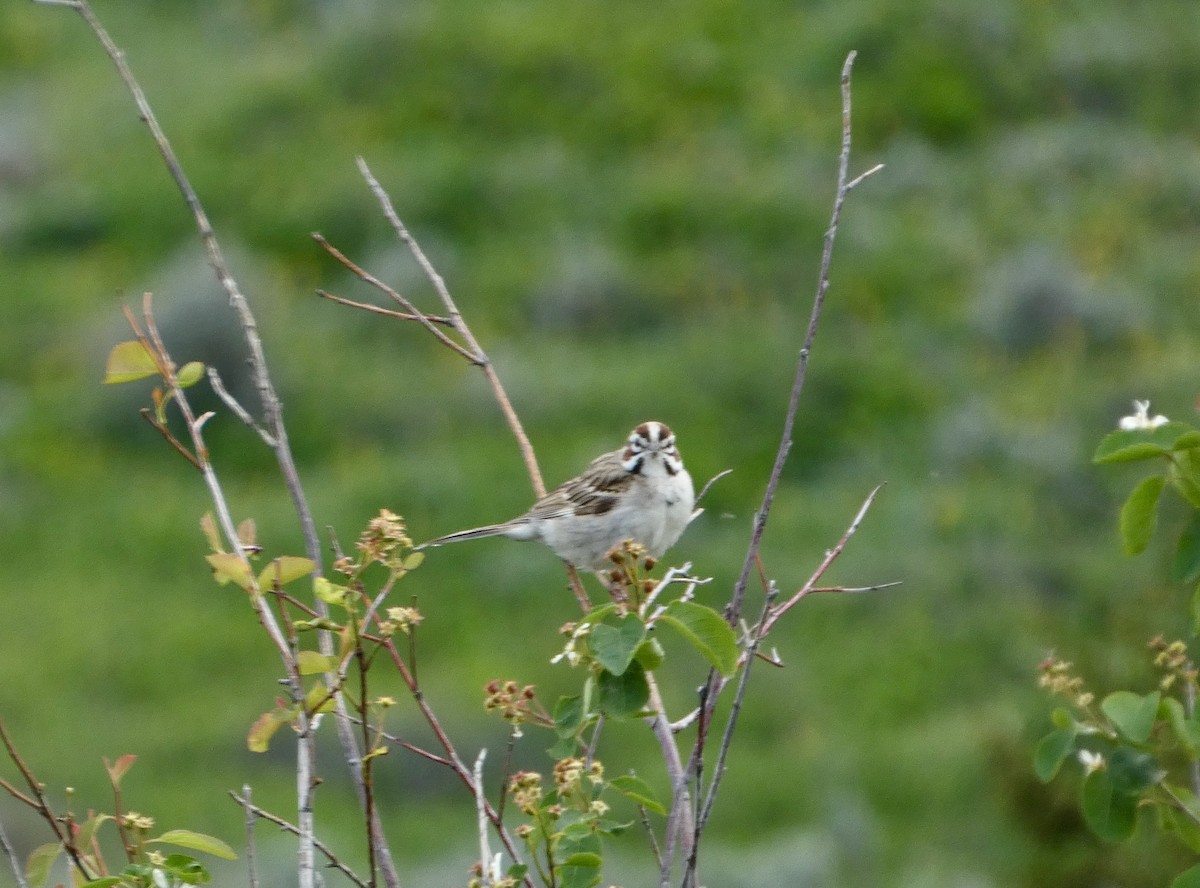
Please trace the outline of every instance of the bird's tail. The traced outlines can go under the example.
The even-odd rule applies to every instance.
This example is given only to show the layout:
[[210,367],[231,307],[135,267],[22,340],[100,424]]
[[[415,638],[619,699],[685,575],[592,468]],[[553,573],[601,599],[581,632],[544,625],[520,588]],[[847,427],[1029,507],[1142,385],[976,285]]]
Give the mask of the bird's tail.
[[496,524],[460,531],[442,536],[416,546],[415,550],[437,547],[446,544],[468,540],[502,535],[511,528],[508,524]]

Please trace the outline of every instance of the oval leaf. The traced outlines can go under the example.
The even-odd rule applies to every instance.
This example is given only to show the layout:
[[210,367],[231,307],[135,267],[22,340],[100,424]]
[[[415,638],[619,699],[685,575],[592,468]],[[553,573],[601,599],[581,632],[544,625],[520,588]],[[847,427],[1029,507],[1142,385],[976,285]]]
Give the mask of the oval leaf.
[[297,657],[297,663],[300,674],[304,676],[327,673],[336,673],[339,668],[338,658],[324,655],[317,651],[311,650],[301,650]]
[[1106,841],[1117,842],[1130,838],[1135,825],[1136,797],[1116,792],[1107,771],[1097,770],[1088,775],[1084,782],[1082,790],[1082,809],[1088,826],[1098,836]]
[[61,844],[56,843],[42,845],[34,849],[28,856],[25,867],[25,873],[26,879],[31,885],[40,886],[44,885],[48,879],[51,868],[63,850]]
[[135,340],[120,343],[113,347],[107,358],[104,384],[119,384],[158,375],[158,368],[152,356],[141,342]]
[[659,621],[676,629],[715,668],[725,676],[731,676],[736,668],[739,652],[736,634],[720,614],[708,607],[687,601],[675,601],[669,605]]
[[646,631],[644,624],[636,615],[628,614],[617,627],[606,624],[595,625],[589,636],[589,647],[596,660],[607,670],[614,675],[620,675],[624,673],[645,637]]
[[644,671],[638,663],[631,663],[622,675],[616,676],[606,670],[600,671],[598,679],[599,698],[598,703],[601,711],[612,717],[619,718],[633,717],[639,715],[649,699],[649,688]]
[[259,574],[258,581],[260,588],[273,588],[276,582],[281,586],[312,573],[315,568],[315,563],[308,558],[293,556],[281,556],[271,561]]
[[1118,430],[1107,435],[1099,444],[1093,458],[1093,463],[1107,463],[1124,462],[1161,457],[1169,452],[1194,448],[1200,446],[1200,433],[1187,424],[1180,422],[1169,422],[1153,430]]
[[1043,737],[1036,747],[1034,758],[1035,773],[1043,783],[1047,783],[1056,776],[1062,764],[1074,751],[1077,731],[1072,727],[1055,730]]
[[214,577],[219,584],[224,585],[231,582],[248,592],[252,587],[252,574],[245,561],[232,553],[219,552],[208,555],[206,559],[213,571]]
[[1200,512],[1193,512],[1191,520],[1180,536],[1172,561],[1171,578],[1178,583],[1190,584],[1200,579]]
[[657,814],[665,816],[666,812],[662,804],[656,799],[650,786],[643,780],[633,775],[622,775],[613,779],[609,785],[618,792],[643,807]]
[[1160,692],[1156,691],[1144,696],[1128,691],[1117,691],[1105,697],[1101,704],[1101,710],[1124,736],[1135,743],[1144,743],[1150,736],[1156,720],[1161,698]]
[[157,838],[148,841],[167,844],[186,848],[229,860],[236,860],[237,856],[229,845],[214,837],[189,830],[177,829],[165,832]]
[[205,366],[202,362],[192,361],[184,365],[177,373],[177,381],[182,388],[190,387],[203,378],[205,370]]
[[1155,475],[1145,479],[1135,487],[1123,506],[1120,515],[1120,529],[1124,550],[1127,555],[1136,555],[1144,550],[1153,532],[1156,521],[1156,507],[1165,482],[1163,476]]

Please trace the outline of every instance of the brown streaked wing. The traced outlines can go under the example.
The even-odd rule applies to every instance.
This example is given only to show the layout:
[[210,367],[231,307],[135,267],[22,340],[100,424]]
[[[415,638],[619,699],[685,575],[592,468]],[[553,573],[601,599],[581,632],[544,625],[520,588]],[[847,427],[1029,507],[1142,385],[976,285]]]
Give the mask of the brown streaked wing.
[[583,515],[600,515],[609,512],[616,504],[618,496],[633,482],[634,476],[624,469],[621,463],[621,450],[596,457],[582,475],[563,484],[551,492],[528,512],[528,517],[544,519],[570,514]]

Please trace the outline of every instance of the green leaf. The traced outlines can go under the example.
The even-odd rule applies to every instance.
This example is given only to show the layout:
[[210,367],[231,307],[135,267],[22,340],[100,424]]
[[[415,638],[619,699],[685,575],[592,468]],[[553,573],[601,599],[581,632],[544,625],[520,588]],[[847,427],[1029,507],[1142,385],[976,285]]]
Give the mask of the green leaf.
[[1200,813],[1200,803],[1190,790],[1178,785],[1172,785],[1167,787],[1173,797],[1180,800],[1183,806],[1182,810],[1170,804],[1156,805],[1159,815],[1161,828],[1165,831],[1173,834],[1194,852],[1200,853],[1200,823],[1197,818]]
[[191,386],[203,378],[205,371],[205,365],[201,362],[197,361],[187,362],[177,373],[176,376],[177,381],[181,387],[186,388]]
[[615,627],[605,624],[600,624],[593,627],[589,637],[589,647],[596,660],[611,674],[619,676],[625,672],[646,635],[646,627],[636,615],[629,614]]
[[1196,865],[1186,870],[1174,879],[1171,883],[1169,888],[1200,888],[1200,865]]
[[560,841],[558,851],[564,862],[555,867],[556,883],[563,888],[591,888],[600,882],[600,870],[602,846],[599,837],[589,833],[579,837]]
[[78,847],[83,848],[90,847],[100,826],[107,821],[116,820],[112,815],[104,814],[94,814],[87,819],[81,826],[76,836],[76,843]]
[[731,676],[736,669],[739,652],[736,634],[720,614],[711,608],[688,601],[673,601],[658,621],[675,629],[698,650],[705,659],[724,676]]
[[1035,749],[1034,760],[1035,773],[1043,783],[1047,783],[1055,777],[1066,759],[1074,752],[1077,733],[1074,727],[1054,730],[1041,739]]
[[1197,464],[1196,453],[1195,449],[1176,454],[1169,467],[1169,478],[1176,491],[1196,509],[1200,509],[1200,468]]
[[1107,435],[1099,444],[1092,460],[1098,464],[1134,461],[1165,456],[1168,452],[1184,450],[1200,446],[1200,433],[1187,424],[1180,422],[1169,422],[1154,430],[1118,430]]
[[336,673],[340,665],[337,657],[324,655],[317,651],[309,650],[301,650],[296,658],[300,674],[306,676],[327,673]]
[[1136,797],[1117,792],[1107,770],[1097,770],[1086,776],[1082,789],[1082,809],[1089,828],[1099,837],[1110,842],[1124,841],[1132,835],[1136,817]]
[[1117,691],[1105,697],[1100,706],[1101,710],[1124,736],[1135,743],[1144,743],[1150,736],[1156,721],[1161,696],[1158,690],[1144,696],[1129,691]]
[[665,653],[662,646],[656,638],[651,637],[645,639],[635,652],[635,658],[647,672],[651,672],[659,668],[665,660]]
[[616,676],[604,669],[598,675],[599,705],[602,712],[616,718],[636,717],[645,706],[649,698],[649,688],[644,670],[636,662],[630,664],[621,676]]
[[1112,751],[1108,757],[1106,766],[1115,790],[1119,793],[1136,799],[1148,788],[1160,782],[1167,774],[1159,768],[1153,756],[1129,747],[1121,746]]
[[1200,579],[1200,511],[1192,513],[1191,519],[1180,535],[1172,561],[1171,572],[1172,581],[1189,585]]
[[63,850],[61,844],[56,843],[42,845],[34,849],[29,855],[26,861],[25,870],[26,880],[33,886],[42,886],[47,882],[51,868]]
[[1125,555],[1136,555],[1144,550],[1153,532],[1156,521],[1156,507],[1165,482],[1164,476],[1154,475],[1145,479],[1136,486],[1122,507],[1120,515],[1120,529]]
[[89,881],[81,884],[79,888],[110,888],[121,884],[123,880],[118,876],[111,876]]
[[177,829],[165,832],[156,838],[147,841],[172,845],[186,848],[229,860],[236,860],[237,856],[230,846],[219,839],[208,835],[188,830]]
[[1191,759],[1196,759],[1200,753],[1200,725],[1194,720],[1188,718],[1181,702],[1173,697],[1165,697],[1160,704],[1158,717],[1166,722],[1170,727],[1177,740]]
[[295,556],[281,556],[271,561],[260,573],[257,580],[261,589],[272,589],[277,581],[281,586],[312,573],[316,566],[314,562],[308,558]]
[[402,561],[403,568],[407,571],[412,571],[419,567],[425,559],[426,555],[425,551],[414,551],[405,556]]
[[610,781],[609,785],[620,794],[651,811],[665,817],[666,811],[663,805],[656,799],[650,786],[640,778],[633,775],[621,775]]
[[568,857],[562,862],[561,866],[578,866],[589,867],[598,869],[602,863],[602,857],[598,854],[590,852],[575,852]]
[[120,343],[113,347],[107,358],[104,384],[119,384],[158,375],[158,367],[150,353],[141,342],[135,340]]
[[335,584],[324,577],[315,577],[313,583],[314,595],[327,604],[341,606],[345,603],[347,591],[346,587]]
[[250,591],[252,587],[252,575],[249,567],[243,559],[231,553],[219,552],[205,556],[219,585],[224,585],[231,582],[246,591]]
[[555,731],[561,737],[576,737],[583,723],[584,715],[581,695],[573,696],[563,696],[559,698],[554,708],[553,717],[555,724]]

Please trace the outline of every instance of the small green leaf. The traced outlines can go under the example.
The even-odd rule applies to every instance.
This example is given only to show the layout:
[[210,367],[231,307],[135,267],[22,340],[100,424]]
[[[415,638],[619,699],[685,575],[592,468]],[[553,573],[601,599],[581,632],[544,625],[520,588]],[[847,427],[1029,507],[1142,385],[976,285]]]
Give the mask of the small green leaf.
[[610,781],[609,785],[620,794],[651,811],[665,817],[666,811],[662,804],[656,799],[650,786],[640,778],[633,775],[621,775]]
[[1101,704],[1101,710],[1124,736],[1135,743],[1143,743],[1149,738],[1155,724],[1161,696],[1158,690],[1144,696],[1128,691],[1117,691],[1105,697]]
[[1135,798],[1139,797],[1145,790],[1160,782],[1167,774],[1159,768],[1153,756],[1129,747],[1121,746],[1112,751],[1108,757],[1106,766],[1114,788],[1118,793]]
[[34,849],[29,855],[26,861],[25,870],[26,880],[33,886],[42,886],[47,882],[51,868],[63,850],[61,844],[56,843],[42,845]]
[[1170,804],[1156,805],[1160,818],[1160,824],[1164,831],[1174,834],[1194,852],[1200,853],[1200,802],[1191,791],[1180,785],[1170,785],[1166,787],[1169,791],[1170,795],[1181,802],[1182,810]]
[[665,660],[665,653],[661,644],[656,638],[651,637],[644,640],[637,649],[634,656],[646,671],[651,672],[659,668]]
[[1035,749],[1034,760],[1035,773],[1043,783],[1047,783],[1056,776],[1064,761],[1074,752],[1077,733],[1074,727],[1054,730],[1041,739]]
[[403,568],[407,571],[414,570],[422,564],[426,557],[424,551],[414,551],[405,556],[402,562]]
[[274,588],[276,581],[281,586],[312,573],[315,568],[315,563],[308,558],[295,556],[282,556],[272,560],[260,573],[258,579],[259,587],[263,589]]
[[1169,477],[1172,485],[1181,496],[1191,504],[1193,508],[1200,509],[1200,469],[1197,465],[1196,455],[1197,451],[1189,450],[1176,454],[1169,467]]
[[1177,740],[1191,759],[1196,759],[1200,753],[1200,725],[1194,720],[1188,718],[1181,702],[1173,697],[1164,697],[1160,703],[1158,717],[1166,722],[1170,727]]
[[204,557],[213,571],[214,577],[220,586],[232,582],[247,592],[252,588],[252,575],[249,567],[243,559],[231,553],[217,552]]
[[1200,579],[1200,512],[1193,512],[1191,519],[1180,535],[1172,561],[1171,574],[1173,581],[1185,584],[1193,583]]
[[307,693],[304,700],[305,709],[311,714],[332,712],[336,707],[332,694],[323,682],[317,680]]
[[1186,870],[1174,879],[1168,888],[1200,888],[1200,865],[1196,865]]
[[89,881],[81,884],[78,888],[111,888],[122,884],[123,880],[120,876],[111,876]]
[[602,865],[602,857],[598,854],[590,852],[575,852],[568,857],[562,862],[561,866],[578,866],[598,868]]
[[617,628],[607,624],[600,624],[593,627],[589,637],[589,647],[597,662],[615,676],[623,674],[633,659],[646,634],[645,626],[636,615],[630,614],[621,620]]
[[658,621],[675,629],[698,650],[705,659],[724,676],[731,676],[736,669],[739,653],[736,634],[719,613],[711,608],[689,601],[673,601]]
[[1187,424],[1180,422],[1169,422],[1154,430],[1118,430],[1107,435],[1099,444],[1092,461],[1098,464],[1134,461],[1165,456],[1169,452],[1186,450],[1200,446],[1200,433]]
[[205,365],[201,362],[193,361],[186,364],[178,370],[176,377],[177,381],[181,387],[186,388],[191,386],[203,378],[205,371]]
[[298,655],[297,662],[300,674],[304,676],[328,673],[336,673],[340,665],[338,658],[324,655],[317,651],[311,650],[301,650]]
[[616,676],[604,669],[598,675],[599,705],[602,712],[612,717],[619,718],[635,717],[641,712],[649,698],[649,688],[644,671],[640,665],[635,662],[630,664],[621,676]]
[[1136,486],[1121,509],[1120,518],[1120,529],[1125,555],[1136,555],[1143,551],[1148,543],[1155,527],[1157,504],[1165,482],[1164,476],[1154,475],[1145,479]]
[[113,347],[107,358],[104,384],[119,384],[158,375],[158,367],[150,353],[141,342],[135,340],[120,343]]
[[181,847],[229,860],[236,860],[237,856],[230,846],[219,839],[208,835],[188,830],[177,829],[165,832],[157,838],[148,841]]
[[1135,825],[1136,797],[1116,792],[1107,770],[1097,770],[1086,776],[1082,789],[1082,809],[1089,828],[1099,837],[1110,842],[1124,841],[1130,837]]
[[94,814],[87,819],[80,827],[79,831],[76,837],[76,843],[78,847],[83,848],[90,847],[96,836],[97,832],[104,822],[116,819],[112,815],[102,814]]
[[345,603],[347,591],[346,587],[335,584],[324,577],[315,577],[313,583],[314,595],[327,604],[340,606]]
[[575,737],[582,726],[584,715],[581,696],[575,695],[573,696],[563,696],[559,698],[554,708],[553,715],[556,733],[561,737]]

